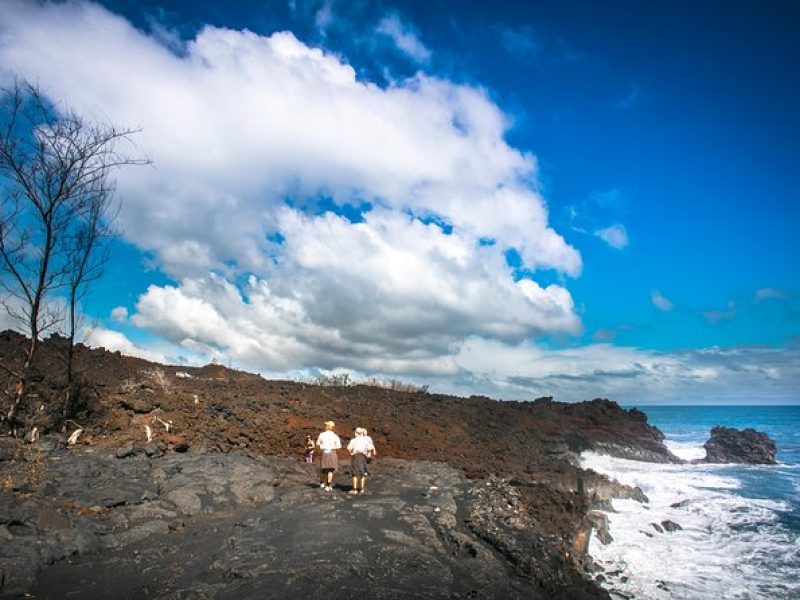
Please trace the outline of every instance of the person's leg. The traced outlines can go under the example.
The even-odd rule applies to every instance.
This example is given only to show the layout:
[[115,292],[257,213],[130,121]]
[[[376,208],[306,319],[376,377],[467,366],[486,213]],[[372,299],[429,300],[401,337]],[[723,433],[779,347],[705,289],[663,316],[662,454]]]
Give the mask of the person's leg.
[[363,476],[359,478],[359,484],[358,488],[360,492],[360,493],[364,493],[365,487],[365,482],[366,478],[367,477]]
[[354,475],[352,477],[352,484],[351,489],[349,493],[354,494],[358,493],[358,477]]
[[328,488],[331,488],[333,480],[334,472],[333,470],[329,470],[327,473],[326,483]]

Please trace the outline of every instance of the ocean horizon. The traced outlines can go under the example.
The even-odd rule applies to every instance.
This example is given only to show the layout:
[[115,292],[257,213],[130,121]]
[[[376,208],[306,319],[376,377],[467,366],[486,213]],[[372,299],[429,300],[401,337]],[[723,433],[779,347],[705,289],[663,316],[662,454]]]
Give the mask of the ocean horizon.
[[[605,570],[603,584],[615,598],[694,599],[722,596],[739,599],[800,598],[800,405],[637,405],[648,416],[648,422],[663,431],[667,448],[686,461],[705,457],[703,445],[716,425],[740,429],[751,428],[767,433],[778,444],[777,465],[720,465],[698,464],[669,465],[635,462],[586,452],[582,457],[582,466],[608,475],[623,483],[639,486],[651,501],[644,505],[632,500],[613,500],[614,512],[608,513],[612,543],[604,545],[594,538],[590,544],[590,554]],[[679,524],[678,531],[658,531],[663,520]]]

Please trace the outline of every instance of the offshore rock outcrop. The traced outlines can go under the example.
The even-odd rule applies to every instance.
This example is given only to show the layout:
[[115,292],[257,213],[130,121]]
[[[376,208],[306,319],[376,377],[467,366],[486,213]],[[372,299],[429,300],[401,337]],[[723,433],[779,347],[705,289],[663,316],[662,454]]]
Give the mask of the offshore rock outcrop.
[[720,426],[712,428],[710,439],[705,442],[706,457],[696,462],[712,463],[776,464],[777,445],[767,434],[750,428],[742,430]]

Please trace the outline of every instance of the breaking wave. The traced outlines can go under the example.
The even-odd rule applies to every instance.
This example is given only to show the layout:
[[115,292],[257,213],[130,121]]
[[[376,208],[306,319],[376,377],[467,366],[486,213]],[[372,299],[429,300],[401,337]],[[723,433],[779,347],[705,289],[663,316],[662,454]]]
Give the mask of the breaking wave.
[[[595,562],[605,568],[603,585],[615,596],[648,599],[701,599],[724,596],[731,599],[800,598],[800,526],[797,522],[798,504],[786,499],[797,492],[797,473],[781,473],[785,466],[701,465],[664,465],[625,460],[587,452],[582,458],[582,465],[614,478],[623,483],[640,487],[650,499],[649,505],[631,500],[613,500],[614,512],[608,514],[612,542],[605,546],[593,537],[589,551]],[[683,459],[701,458],[706,455],[701,445],[688,440],[668,442],[671,450]],[[681,529],[670,532],[661,524],[666,521],[679,524]]]

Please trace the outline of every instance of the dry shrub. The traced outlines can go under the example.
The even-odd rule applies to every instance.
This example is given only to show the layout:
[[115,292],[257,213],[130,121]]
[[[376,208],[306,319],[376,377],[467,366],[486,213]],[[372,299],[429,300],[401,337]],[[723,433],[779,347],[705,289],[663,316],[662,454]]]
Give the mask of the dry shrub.
[[319,374],[311,383],[324,387],[344,387],[354,384],[348,373],[341,373],[337,374]]
[[412,393],[427,393],[429,389],[429,385],[417,385],[399,380],[393,379],[383,381],[373,378],[371,378],[364,382],[365,385],[401,392]]

